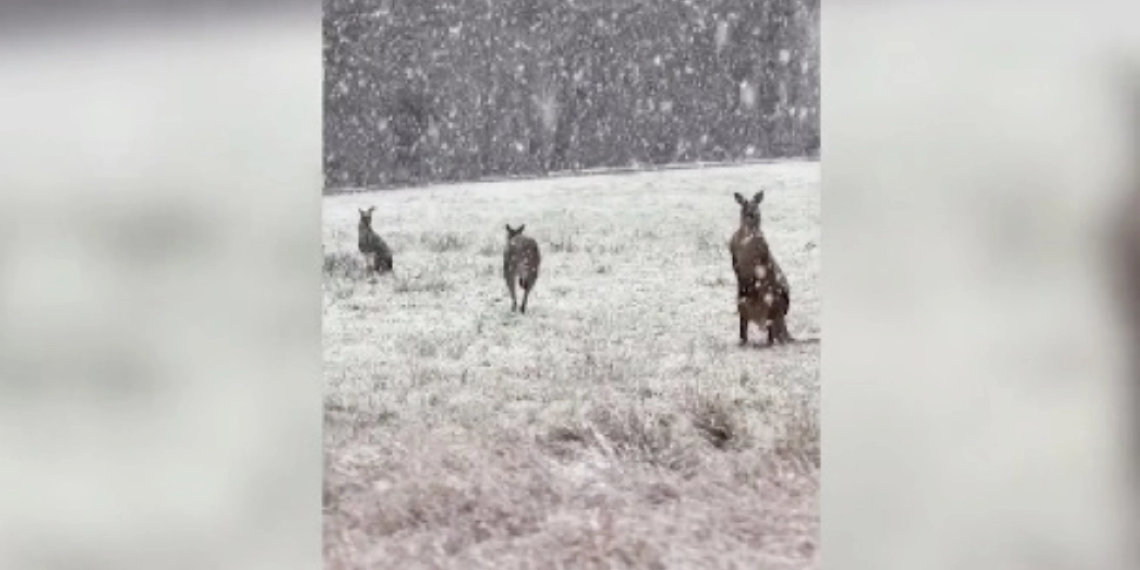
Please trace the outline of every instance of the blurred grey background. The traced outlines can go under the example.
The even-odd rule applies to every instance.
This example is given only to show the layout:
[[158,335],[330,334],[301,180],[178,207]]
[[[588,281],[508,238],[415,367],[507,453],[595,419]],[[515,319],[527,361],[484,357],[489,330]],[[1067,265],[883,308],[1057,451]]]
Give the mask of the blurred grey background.
[[[5,142],[0,158],[0,469],[0,566],[7,568],[316,568],[320,563],[319,199],[321,184],[320,6],[313,2],[232,17],[98,18],[76,11],[66,27],[12,16],[19,5],[6,4],[0,56],[0,122]],[[1136,10],[1129,2],[1037,3],[1006,1],[985,3],[829,2],[823,13],[823,148],[828,248],[824,409],[824,560],[846,568],[1136,568],[1131,552],[1135,496],[1126,475],[1127,363],[1136,350],[1127,342],[1105,245],[1136,153],[1126,120],[1136,102],[1120,75],[1137,61]]]
[[1135,349],[1125,330],[1109,245],[1125,193],[1139,187],[1129,174],[1136,151],[1130,119],[1138,100],[1120,74],[1140,62],[1135,26],[1137,6],[1122,2],[1061,3],[1004,1],[984,3],[829,2],[823,15],[823,145],[826,242],[823,462],[823,559],[846,568],[908,568],[1101,569],[1134,567],[1134,483],[1129,480],[1129,359]]
[[316,3],[309,0],[200,0],[192,2],[185,0],[6,0],[0,7],[0,32],[10,35],[25,33],[37,37],[42,32],[55,37],[65,36],[76,28],[105,27],[111,32],[129,22],[146,22],[153,25],[166,26],[185,24],[190,22],[210,24],[237,17],[270,17],[284,12],[303,13],[314,9]]
[[321,187],[320,6],[295,2],[267,11],[188,18],[189,11],[164,14],[156,4],[121,19],[97,6],[67,5],[68,18],[51,24],[4,5],[6,25],[20,32],[0,37],[0,123],[5,149],[0,154],[0,473],[0,568],[316,568],[320,563],[321,405],[319,287],[319,199]]

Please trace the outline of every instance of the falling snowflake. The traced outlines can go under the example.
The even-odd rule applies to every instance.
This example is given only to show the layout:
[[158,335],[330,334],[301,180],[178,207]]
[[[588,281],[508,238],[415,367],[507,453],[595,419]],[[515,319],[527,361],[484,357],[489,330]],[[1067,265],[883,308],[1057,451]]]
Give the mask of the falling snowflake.
[[741,106],[748,110],[751,110],[755,108],[757,95],[756,86],[753,85],[746,79],[741,82],[739,88],[739,97]]
[[717,23],[715,34],[715,45],[718,55],[728,43],[729,31],[729,22],[725,20],[722,20]]

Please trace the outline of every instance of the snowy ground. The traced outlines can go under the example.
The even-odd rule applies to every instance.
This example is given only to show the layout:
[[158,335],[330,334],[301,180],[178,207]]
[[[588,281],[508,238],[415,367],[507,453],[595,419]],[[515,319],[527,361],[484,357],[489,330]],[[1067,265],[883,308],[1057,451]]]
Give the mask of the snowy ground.
[[[766,189],[763,226],[794,289],[789,328],[798,338],[820,337],[820,164],[804,162],[741,167],[482,184],[329,197],[324,200],[324,348],[326,391],[325,555],[327,568],[805,568],[817,566],[820,344],[741,349],[737,344],[732,275],[725,243],[738,219],[732,193]],[[500,271],[506,224],[524,224],[543,250],[543,268],[527,315],[512,314]],[[375,204],[374,227],[395,251],[395,274],[377,279],[364,276],[356,249],[356,208]]]

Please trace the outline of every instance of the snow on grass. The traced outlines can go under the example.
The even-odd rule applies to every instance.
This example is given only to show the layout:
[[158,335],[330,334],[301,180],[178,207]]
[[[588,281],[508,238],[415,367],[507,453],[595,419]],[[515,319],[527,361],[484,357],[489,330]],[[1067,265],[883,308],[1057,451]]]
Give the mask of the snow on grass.
[[[819,443],[819,343],[769,348],[738,348],[735,291],[726,243],[738,220],[733,193],[766,189],[762,225],[794,289],[788,328],[799,338],[819,338],[820,204],[818,162],[794,162],[743,167],[479,184],[327,197],[324,202],[324,346],[326,393],[325,559],[328,568],[693,568],[808,568],[817,566]],[[543,250],[543,266],[526,315],[513,314],[501,270],[506,224],[524,224]],[[372,226],[394,249],[395,273],[378,277],[367,274],[356,248],[357,207],[376,205]],[[754,343],[766,338],[753,328]]]

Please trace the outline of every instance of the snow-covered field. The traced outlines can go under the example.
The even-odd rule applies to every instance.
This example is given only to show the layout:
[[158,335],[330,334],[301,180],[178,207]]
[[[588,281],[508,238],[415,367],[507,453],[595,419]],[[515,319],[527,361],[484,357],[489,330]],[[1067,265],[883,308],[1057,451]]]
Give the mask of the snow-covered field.
[[[733,282],[726,243],[738,220],[733,194],[765,189],[763,227],[794,289],[788,328],[799,338],[820,338],[820,163],[794,162],[766,165],[480,184],[327,197],[324,201],[324,348],[326,395],[325,559],[328,568],[804,568],[817,566],[818,522],[820,343],[746,349],[738,348]],[[541,273],[526,315],[512,314],[501,268],[506,223],[522,224],[543,250]],[[374,227],[395,251],[395,274],[378,278],[365,275],[356,248],[357,208],[375,204]],[[753,343],[764,338],[753,328]]]

